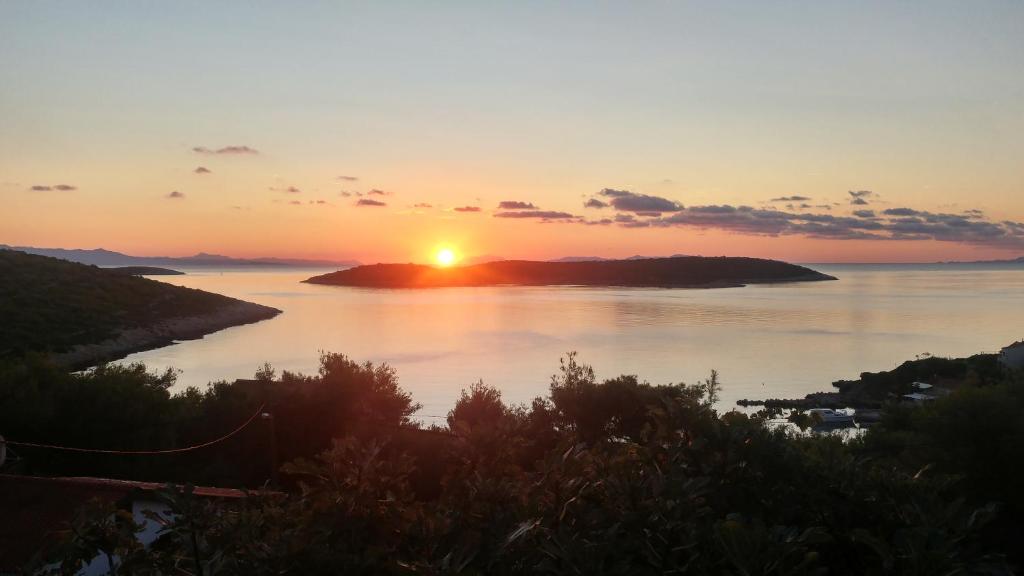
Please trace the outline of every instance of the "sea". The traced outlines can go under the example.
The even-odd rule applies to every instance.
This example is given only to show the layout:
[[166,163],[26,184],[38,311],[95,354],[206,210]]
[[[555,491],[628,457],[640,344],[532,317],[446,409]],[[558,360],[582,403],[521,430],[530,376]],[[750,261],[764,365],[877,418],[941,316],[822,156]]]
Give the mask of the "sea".
[[185,276],[152,276],[156,280],[218,293],[278,308],[284,312],[271,320],[230,328],[197,339],[131,355],[120,362],[143,362],[152,370],[177,369],[176,390],[250,377],[266,362],[280,371],[316,373],[320,352],[341,352],[357,362],[386,363],[397,371],[401,386],[423,407],[416,416],[425,423],[445,417],[463,390],[479,380],[500,390],[506,403],[525,403],[546,394],[560,359],[570,352],[594,368],[599,380],[629,373],[653,384],[696,383],[717,369],[723,388],[718,408],[729,411],[739,399],[797,398],[811,392],[833,390],[833,381],[857,378],[861,372],[887,370],[922,355],[957,357],[992,351],[1024,338],[1024,265],[808,265],[839,280],[712,289],[529,287],[374,289],[304,284],[301,280],[328,270],[284,268],[184,268]]

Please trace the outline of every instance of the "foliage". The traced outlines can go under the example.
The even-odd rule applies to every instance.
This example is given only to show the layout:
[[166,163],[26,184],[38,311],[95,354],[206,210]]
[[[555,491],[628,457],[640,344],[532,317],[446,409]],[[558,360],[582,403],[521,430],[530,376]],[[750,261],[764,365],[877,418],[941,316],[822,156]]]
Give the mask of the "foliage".
[[[326,354],[318,376],[281,375],[264,366],[258,379],[170,398],[207,417],[228,413],[227,404],[256,390],[272,392],[282,449],[293,461],[282,468],[288,480],[284,494],[255,496],[240,502],[200,500],[183,490],[168,489],[166,499],[174,512],[157,543],[143,550],[124,537],[133,527],[101,514],[68,542],[78,558],[113,551],[132,574],[306,574],[329,573],[438,574],[1007,574],[1019,555],[1010,538],[1019,538],[1020,503],[1008,467],[1021,448],[1022,383],[1013,379],[959,393],[909,415],[896,411],[862,442],[845,443],[834,437],[793,436],[765,426],[761,419],[734,412],[718,415],[711,400],[720,386],[717,374],[696,385],[651,386],[629,375],[598,382],[593,371],[570,354],[552,381],[549,395],[526,406],[504,405],[499,392],[480,383],[471,385],[448,416],[449,429],[416,429],[409,418],[416,405],[398,386],[392,370]],[[297,431],[285,433],[283,422]]]

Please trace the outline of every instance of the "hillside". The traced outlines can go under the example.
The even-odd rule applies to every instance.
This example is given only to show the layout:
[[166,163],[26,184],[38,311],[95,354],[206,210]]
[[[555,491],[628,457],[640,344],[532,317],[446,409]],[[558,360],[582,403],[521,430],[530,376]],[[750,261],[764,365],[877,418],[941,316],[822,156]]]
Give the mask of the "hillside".
[[99,361],[115,359],[131,352],[166,345],[175,340],[194,338],[231,326],[273,318],[280,310],[198,290],[175,286],[115,271],[9,250],[0,250],[0,358],[21,356],[30,352],[50,352],[59,363],[70,366],[83,366]]
[[758,283],[834,280],[835,278],[804,267],[772,260],[726,257],[671,257],[643,259],[561,262],[501,261],[452,268],[442,268],[413,264],[381,264],[361,266],[310,278],[304,281],[311,283],[350,286],[399,288],[457,287],[512,285],[532,286],[553,285],[654,287],[722,287]]

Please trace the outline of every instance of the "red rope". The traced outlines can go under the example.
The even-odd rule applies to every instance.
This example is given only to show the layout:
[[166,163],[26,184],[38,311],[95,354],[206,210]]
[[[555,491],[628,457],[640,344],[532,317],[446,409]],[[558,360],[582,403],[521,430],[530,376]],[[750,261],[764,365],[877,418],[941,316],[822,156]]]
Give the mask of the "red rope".
[[250,424],[256,417],[260,415],[265,405],[264,404],[245,422],[229,433],[216,439],[201,444],[180,448],[157,450],[113,450],[82,448],[5,440],[0,437],[0,444],[7,444],[12,446],[38,448],[83,453],[115,454],[126,455],[156,455],[188,452],[207,447],[228,439],[240,432]]

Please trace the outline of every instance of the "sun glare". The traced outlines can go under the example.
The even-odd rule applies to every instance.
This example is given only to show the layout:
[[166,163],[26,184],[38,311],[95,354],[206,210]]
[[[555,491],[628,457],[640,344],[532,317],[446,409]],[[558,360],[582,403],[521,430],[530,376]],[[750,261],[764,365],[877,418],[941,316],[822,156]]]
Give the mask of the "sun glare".
[[454,264],[457,258],[455,253],[452,249],[444,248],[439,250],[435,255],[435,260],[438,265],[442,267],[448,267]]

